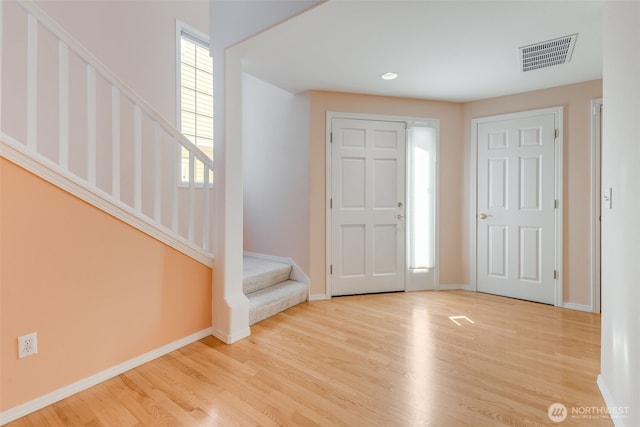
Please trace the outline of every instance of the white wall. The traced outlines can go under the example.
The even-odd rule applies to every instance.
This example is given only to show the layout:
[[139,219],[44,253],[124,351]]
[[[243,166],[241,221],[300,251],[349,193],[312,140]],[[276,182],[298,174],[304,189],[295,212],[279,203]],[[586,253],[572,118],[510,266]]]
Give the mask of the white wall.
[[618,425],[633,426],[640,425],[640,295],[640,265],[638,257],[640,253],[640,169],[638,165],[640,151],[640,2],[606,2],[604,7],[603,76],[603,189],[613,188],[612,209],[603,208],[602,215],[602,334],[600,387],[608,404],[628,408],[628,416],[617,421]]
[[211,52],[214,64],[214,144],[216,184],[215,188],[216,224],[216,261],[214,269],[212,314],[214,335],[228,344],[249,335],[248,302],[242,291],[243,212],[242,167],[242,67],[240,54],[232,46],[312,6],[315,2],[291,0],[271,1],[210,1]]
[[309,273],[309,95],[295,95],[245,73],[243,78],[243,159],[244,221],[244,250],[284,257],[291,257],[305,273]]
[[36,4],[67,30],[118,76],[156,109],[168,121],[175,124],[176,112],[176,82],[175,23],[177,19],[207,34],[209,30],[208,14],[209,2],[202,0],[198,1],[170,0],[154,2],[139,1],[75,0],[54,1],[48,0],[38,0]]

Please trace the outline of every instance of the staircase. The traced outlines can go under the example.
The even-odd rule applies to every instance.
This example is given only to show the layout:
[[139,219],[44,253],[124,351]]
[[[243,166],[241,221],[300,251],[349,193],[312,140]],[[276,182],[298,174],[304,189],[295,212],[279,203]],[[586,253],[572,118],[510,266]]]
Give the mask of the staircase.
[[250,303],[250,325],[254,324],[307,300],[308,294],[308,284],[295,280],[291,280],[292,268],[290,264],[255,256],[245,255],[243,259],[243,290]]
[[[94,206],[208,266],[213,265],[213,161],[65,30],[30,0],[0,1],[0,112],[0,156],[5,158]],[[182,179],[179,160],[188,160],[188,177]],[[38,84],[46,74],[48,84]],[[3,51],[8,46],[15,46],[14,50]]]

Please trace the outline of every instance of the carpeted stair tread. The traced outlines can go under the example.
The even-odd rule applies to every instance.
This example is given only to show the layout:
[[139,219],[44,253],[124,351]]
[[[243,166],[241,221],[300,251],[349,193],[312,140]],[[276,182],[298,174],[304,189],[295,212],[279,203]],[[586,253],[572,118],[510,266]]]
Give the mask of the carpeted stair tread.
[[308,285],[297,281],[289,280],[268,287],[246,295],[250,305],[250,326],[258,322],[274,315],[291,307],[307,300],[308,292]]
[[243,256],[243,292],[247,295],[282,282],[288,280],[291,272],[291,265],[262,258],[249,256]]

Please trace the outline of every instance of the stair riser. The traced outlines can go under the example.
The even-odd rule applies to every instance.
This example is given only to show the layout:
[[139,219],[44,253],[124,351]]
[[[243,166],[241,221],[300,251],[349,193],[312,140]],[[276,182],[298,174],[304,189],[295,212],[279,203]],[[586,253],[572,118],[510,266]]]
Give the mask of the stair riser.
[[259,275],[245,278],[243,282],[243,290],[246,295],[282,282],[288,280],[291,272],[291,266],[285,266],[285,267],[262,273]]
[[308,286],[299,282],[287,281],[248,295],[250,306],[250,325],[254,324],[307,300],[308,294]]

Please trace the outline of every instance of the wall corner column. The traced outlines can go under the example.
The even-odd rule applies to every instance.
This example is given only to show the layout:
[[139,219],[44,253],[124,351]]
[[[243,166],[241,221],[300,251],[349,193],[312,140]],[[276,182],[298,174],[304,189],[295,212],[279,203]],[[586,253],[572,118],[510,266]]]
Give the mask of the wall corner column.
[[214,66],[214,124],[215,206],[215,237],[216,259],[213,270],[212,297],[212,327],[213,335],[225,343],[230,344],[250,335],[249,320],[249,303],[243,292],[242,282],[243,230],[242,150],[242,134],[241,63],[240,58],[228,53],[224,49],[213,46],[212,51]]

